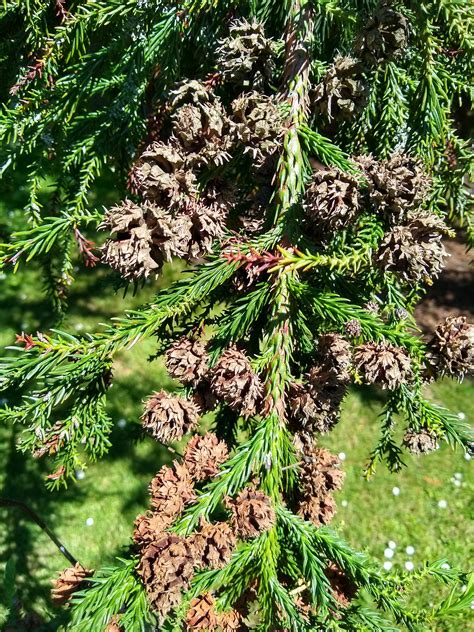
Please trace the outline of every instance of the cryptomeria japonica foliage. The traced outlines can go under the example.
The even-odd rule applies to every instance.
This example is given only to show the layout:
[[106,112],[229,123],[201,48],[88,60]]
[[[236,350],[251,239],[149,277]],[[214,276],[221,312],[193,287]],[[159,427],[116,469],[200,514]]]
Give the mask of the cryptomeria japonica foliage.
[[[342,487],[344,476],[339,458],[317,444],[320,436],[335,427],[349,384],[374,385],[388,392],[379,437],[366,468],[369,476],[383,460],[394,472],[403,466],[403,452],[428,453],[444,442],[470,450],[470,438],[461,420],[425,399],[423,385],[443,375],[459,379],[474,371],[474,327],[461,318],[447,318],[428,341],[420,336],[413,318],[414,307],[443,267],[446,255],[443,239],[461,225],[471,237],[464,182],[470,158],[458,121],[467,92],[472,48],[472,9],[467,2],[448,0],[389,1],[343,0],[36,1],[3,3],[1,56],[9,68],[3,80],[4,102],[0,123],[3,177],[26,166],[29,195],[24,227],[3,246],[4,267],[40,261],[58,312],[64,311],[68,285],[72,282],[74,247],[90,266],[99,262],[136,289],[158,276],[164,264],[178,258],[188,263],[181,279],[158,294],[151,303],[112,322],[102,333],[77,337],[64,332],[19,335],[20,346],[1,365],[1,386],[25,390],[23,404],[0,410],[0,419],[25,425],[21,449],[57,461],[48,483],[54,488],[68,480],[83,459],[100,457],[108,450],[111,422],[105,409],[114,355],[146,337],[155,337],[169,373],[180,385],[178,392],[155,391],[144,404],[142,428],[163,445],[187,440],[172,465],[162,467],[150,484],[150,510],[137,518],[130,556],[116,567],[93,573],[79,566],[65,570],[55,585],[53,600],[73,604],[72,631],[164,630],[428,630],[436,619],[469,604],[473,590],[458,591],[464,573],[434,561],[417,572],[387,576],[328,527],[336,510],[333,493]],[[405,600],[409,589],[429,575],[453,586],[447,600],[426,610],[411,610]],[[90,208],[87,196],[96,178],[112,166],[119,187],[128,186],[121,202],[103,211]],[[51,196],[40,199],[37,192],[46,176],[53,182]],[[400,423],[405,429],[402,446],[393,437]],[[211,413],[212,428],[200,424],[204,413]]]

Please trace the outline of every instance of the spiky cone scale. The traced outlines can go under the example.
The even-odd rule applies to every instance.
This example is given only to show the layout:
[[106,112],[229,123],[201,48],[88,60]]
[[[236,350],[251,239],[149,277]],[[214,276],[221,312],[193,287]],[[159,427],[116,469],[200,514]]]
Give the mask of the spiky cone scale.
[[247,356],[235,347],[231,347],[225,351],[211,370],[211,387],[216,397],[223,400],[233,409],[239,411],[242,416],[246,418],[256,414],[263,392],[263,388],[259,377],[254,373]]
[[188,589],[194,573],[194,559],[191,544],[184,538],[175,534],[166,533],[158,540],[150,544],[142,551],[137,571],[144,584],[150,604],[161,620],[176,606],[181,602],[182,592]]
[[198,425],[200,414],[199,408],[193,400],[179,396],[170,394],[166,391],[162,390],[153,394],[147,401],[145,405],[145,409],[141,419],[143,428],[147,431],[157,440],[166,444],[179,440]]
[[284,118],[274,98],[257,92],[252,92],[241,95],[231,103],[232,113],[232,136],[236,145],[244,146],[244,152],[251,155],[257,168],[261,168],[267,158],[273,155],[281,145],[281,141],[284,131]]
[[417,455],[430,453],[437,450],[439,447],[439,439],[436,433],[426,428],[418,430],[410,429],[404,434],[403,443],[411,453]]
[[326,240],[328,236],[332,237],[334,232],[342,229],[352,224],[360,211],[360,201],[359,184],[355,177],[338,169],[321,168],[313,172],[312,179],[306,191],[304,206],[305,212],[309,222],[310,229],[316,231],[316,236],[321,239]]
[[163,517],[165,516],[172,521],[181,513],[186,505],[195,501],[196,497],[193,479],[185,466],[174,460],[173,467],[163,466],[152,480],[149,487],[152,508]]
[[81,585],[87,578],[92,576],[95,571],[86,569],[76,562],[75,566],[66,569],[62,571],[57,579],[53,582],[53,586],[51,590],[51,600],[54,606],[62,606],[68,603],[73,593],[80,589]]
[[442,240],[443,236],[450,234],[450,230],[441,218],[426,212],[408,215],[408,225],[395,226],[384,237],[374,258],[375,265],[382,271],[393,272],[406,283],[431,283],[431,279],[437,277],[443,268],[445,258],[447,254]]
[[155,511],[139,515],[135,520],[134,527],[133,539],[136,544],[141,547],[146,545],[156,540],[172,525],[173,521],[179,513],[179,511],[168,512],[166,511],[159,512]]
[[215,600],[209,592],[199,597],[193,598],[190,603],[189,609],[186,616],[185,625],[185,630],[190,632],[197,631],[217,630],[218,626],[218,622],[215,609]]
[[356,51],[365,62],[372,64],[377,64],[394,58],[402,54],[408,43],[409,32],[408,19],[401,13],[393,9],[388,1],[382,1],[372,17],[365,26],[356,39],[355,46]]
[[184,384],[196,385],[200,383],[208,371],[208,364],[209,358],[204,345],[198,340],[193,340],[184,336],[172,344],[166,352],[165,357],[166,367],[170,376]]
[[104,630],[104,632],[123,632],[123,628],[119,625],[120,620],[119,617],[113,617],[107,625]]
[[237,632],[242,630],[242,616],[236,609],[229,610],[216,612],[218,628],[221,632]]
[[228,37],[219,42],[218,55],[218,68],[225,81],[243,86],[251,85],[261,89],[271,78],[275,67],[274,60],[274,42],[265,36],[264,26],[254,18],[250,21],[244,18],[233,21],[230,25]]
[[329,119],[351,119],[366,105],[368,94],[368,87],[362,79],[362,67],[358,60],[349,56],[338,55],[335,59],[333,64],[313,91],[312,102],[315,109]]
[[226,506],[232,511],[231,520],[235,532],[242,538],[253,538],[258,536],[261,532],[269,530],[274,524],[276,519],[276,515],[270,498],[263,492],[253,486],[249,486],[241,491],[234,499],[226,498]]
[[474,375],[474,324],[468,324],[465,316],[457,317],[450,316],[442,323],[438,325],[429,343],[429,349],[428,360],[435,371],[441,375],[446,375],[460,379],[464,378],[465,375]]
[[219,473],[220,467],[228,458],[228,449],[225,441],[220,441],[214,433],[208,432],[204,436],[196,435],[191,438],[186,447],[183,457],[183,462],[193,479],[199,481],[215,476]]
[[425,170],[419,158],[400,153],[396,153],[388,159],[379,162],[370,156],[360,156],[355,160],[361,167],[366,178],[367,187],[369,198],[375,212],[383,214],[392,226],[406,222],[409,212],[418,210],[426,200],[432,185],[432,180]]
[[354,363],[355,367],[360,374],[364,382],[368,384],[376,384],[380,386],[384,389],[394,390],[411,379],[412,375],[411,361],[405,350],[385,342],[381,343],[370,342],[357,346],[354,353]]
[[230,560],[237,543],[236,535],[228,523],[224,522],[220,522],[212,524],[202,520],[199,531],[191,535],[189,539],[192,545],[197,568],[207,568],[216,569],[223,568]]
[[202,256],[211,253],[214,247],[224,236],[226,232],[226,223],[228,218],[229,206],[215,199],[204,198],[189,203],[186,208],[186,212],[191,222],[191,231],[192,237],[189,248],[188,257],[191,261],[199,260]]

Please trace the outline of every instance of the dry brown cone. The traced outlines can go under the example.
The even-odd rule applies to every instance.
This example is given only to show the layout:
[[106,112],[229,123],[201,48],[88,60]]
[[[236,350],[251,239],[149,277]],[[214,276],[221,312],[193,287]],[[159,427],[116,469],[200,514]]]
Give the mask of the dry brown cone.
[[217,618],[215,608],[215,601],[210,593],[207,593],[191,600],[185,623],[186,628],[184,629],[191,631],[200,630],[205,631],[217,629]]
[[143,550],[137,570],[145,586],[150,604],[160,618],[164,618],[180,601],[182,592],[188,589],[194,573],[194,563],[192,547],[189,541],[175,534],[167,533],[158,540],[150,544]]
[[441,218],[427,212],[410,213],[407,219],[408,224],[395,226],[384,237],[374,258],[375,264],[383,271],[390,271],[395,273],[407,283],[430,283],[432,278],[436,278],[444,267],[444,261],[447,254],[442,240],[445,235],[451,234],[450,230]]
[[350,378],[350,374],[349,370],[352,362],[352,344],[339,334],[335,333],[328,333],[320,336],[318,342],[317,350],[321,365],[336,378],[338,382],[348,382]]
[[431,430],[423,428],[420,430],[409,429],[405,434],[403,440],[404,445],[406,446],[411,453],[416,455],[429,453],[439,449],[438,435]]
[[365,383],[378,385],[391,390],[396,389],[411,378],[412,374],[410,359],[403,349],[384,342],[382,343],[371,342],[360,345],[356,349],[354,355],[354,363],[356,368],[360,373]]
[[159,539],[165,531],[172,525],[174,519],[178,514],[175,515],[163,512],[149,512],[139,515],[135,520],[133,538],[136,543],[141,547]]
[[191,475],[197,482],[217,475],[221,465],[228,459],[228,450],[225,441],[220,441],[214,433],[208,432],[204,436],[194,435],[187,445],[184,454],[184,463]]
[[186,337],[183,337],[173,343],[166,352],[165,356],[166,360],[166,367],[171,377],[185,384],[190,384],[196,386],[203,378],[208,370],[208,355],[204,346],[199,340],[192,340]]
[[242,615],[235,609],[230,609],[232,610],[218,612],[216,613],[218,628],[221,632],[235,632],[241,630]]
[[237,543],[237,539],[235,534],[229,525],[225,522],[220,522],[213,524],[202,521],[200,531],[189,537],[192,544],[197,568],[204,568],[209,567],[213,569],[223,568],[230,560]]
[[362,69],[360,61],[349,56],[337,55],[333,64],[315,88],[313,99],[316,109],[330,119],[350,119],[366,105],[368,94],[368,87],[362,79]]
[[337,456],[325,449],[309,445],[304,455],[300,473],[300,501],[298,507],[298,514],[309,520],[318,526],[330,523],[336,511],[336,504],[331,494],[335,491],[341,489],[345,474],[340,469],[341,461]]
[[256,413],[262,395],[263,389],[260,379],[254,372],[246,355],[233,346],[225,351],[211,371],[211,386],[216,396],[225,401],[233,410],[238,410],[243,417],[248,418]]
[[330,582],[333,594],[335,598],[342,607],[346,607],[350,605],[351,602],[354,598],[357,592],[357,588],[344,572],[339,569],[336,565],[332,564],[326,569],[325,573]]
[[189,472],[185,466],[175,460],[173,467],[163,466],[157,474],[151,481],[149,489],[151,496],[151,506],[162,516],[174,520],[184,508],[186,504],[193,502],[196,498],[193,481]]
[[429,359],[436,371],[443,375],[447,375],[461,379],[466,375],[474,375],[474,324],[470,324],[466,322],[466,317],[455,317],[451,316],[446,318],[446,320],[438,325],[430,342],[431,351],[429,357]]
[[270,498],[260,490],[256,489],[255,486],[249,486],[241,491],[235,499],[226,498],[226,505],[232,512],[231,520],[235,531],[238,535],[244,538],[250,538],[257,537],[261,532],[269,530],[275,522],[276,518],[275,512]]
[[119,624],[119,618],[117,617],[113,617],[104,630],[104,632],[122,632],[122,628]]
[[59,606],[64,605],[69,602],[71,595],[80,588],[80,584],[87,578],[93,575],[94,570],[88,570],[84,568],[77,562],[74,567],[70,567],[61,572],[58,578],[54,581],[52,590],[51,591],[51,599],[54,606]]
[[198,425],[199,419],[199,409],[194,401],[180,396],[171,394],[166,391],[162,390],[155,393],[147,400],[144,413],[141,419],[143,427],[157,440],[166,444],[179,440]]
[[347,390],[345,384],[336,383],[330,375],[327,381],[322,381],[319,367],[313,367],[309,374],[309,379],[314,378],[317,372],[319,382],[315,385],[310,381],[304,385],[293,383],[290,387],[288,415],[292,431],[307,432],[312,434],[316,432],[324,434],[331,430],[338,423],[340,416],[340,407]]

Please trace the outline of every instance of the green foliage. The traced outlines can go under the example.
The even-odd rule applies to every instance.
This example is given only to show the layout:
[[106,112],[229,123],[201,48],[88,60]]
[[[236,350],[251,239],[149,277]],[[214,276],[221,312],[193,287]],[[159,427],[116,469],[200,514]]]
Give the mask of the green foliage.
[[[371,561],[326,527],[319,528],[293,512],[301,465],[288,423],[288,394],[314,364],[319,337],[328,332],[346,333],[349,322],[359,327],[350,344],[383,343],[396,346],[410,367],[410,382],[391,387],[381,419],[381,436],[371,455],[367,475],[383,460],[395,472],[403,466],[403,449],[395,437],[396,417],[403,416],[407,429],[427,432],[452,446],[468,447],[471,438],[461,420],[427,401],[422,390],[428,355],[411,315],[424,290],[421,283],[381,269],[374,256],[393,224],[367,203],[367,181],[351,155],[370,152],[380,160],[400,150],[419,156],[436,179],[428,207],[455,225],[471,227],[464,182],[471,160],[460,126],[455,123],[458,105],[467,96],[470,63],[472,12],[463,2],[395,2],[410,25],[409,44],[403,54],[361,67],[358,79],[371,88],[362,114],[336,124],[311,110],[312,86],[329,70],[337,52],[356,55],[355,40],[377,5],[371,1],[271,0],[103,1],[60,3],[55,14],[48,2],[4,2],[0,25],[14,24],[14,37],[26,45],[14,85],[4,92],[0,120],[0,174],[7,179],[24,172],[28,191],[23,227],[11,233],[0,252],[2,267],[39,262],[57,313],[63,312],[78,252],[90,266],[97,262],[93,243],[79,231],[85,227],[92,237],[104,214],[90,203],[90,189],[108,171],[114,172],[122,194],[129,170],[146,144],[157,136],[169,91],[182,77],[196,77],[220,84],[214,51],[232,13],[264,19],[267,34],[276,40],[283,72],[269,89],[284,101],[285,122],[264,233],[247,239],[235,234],[144,306],[106,325],[101,333],[76,335],[54,329],[49,333],[21,334],[0,365],[0,389],[22,389],[22,401],[0,409],[0,421],[24,425],[20,447],[38,457],[54,453],[55,471],[47,478],[52,489],[66,483],[79,467],[106,454],[110,446],[111,421],[106,406],[114,359],[145,338],[156,338],[161,348],[183,332],[209,332],[212,364],[230,345],[242,345],[252,357],[252,367],[264,380],[264,407],[249,420],[238,419],[234,452],[216,477],[204,485],[172,529],[184,537],[223,509],[223,501],[256,480],[276,511],[276,523],[252,541],[240,543],[228,566],[196,573],[182,604],[165,624],[166,629],[180,630],[191,598],[213,590],[221,607],[232,607],[249,586],[256,586],[260,630],[394,630],[392,621],[410,631],[426,629],[436,617],[454,614],[469,602],[456,592],[430,611],[409,608],[404,599],[406,589],[431,576],[457,589],[463,575],[434,562],[416,574],[384,577]],[[137,559],[132,556],[117,567],[99,571],[74,599],[70,631],[100,630],[118,613],[125,632],[143,632],[152,621],[145,590],[136,573]],[[354,175],[364,198],[360,218],[321,240],[308,238],[302,203],[315,163]],[[326,573],[333,563],[372,604],[339,604]],[[219,176],[246,180],[250,166],[240,155],[219,170]],[[231,282],[254,266],[260,279],[239,293]],[[0,45],[0,60],[12,64],[16,54],[9,40]],[[229,430],[223,403],[214,422],[221,437]],[[308,594],[309,609],[305,614],[294,598],[301,586]],[[352,380],[361,384],[364,377],[352,367]],[[380,305],[377,315],[366,308],[368,301]]]

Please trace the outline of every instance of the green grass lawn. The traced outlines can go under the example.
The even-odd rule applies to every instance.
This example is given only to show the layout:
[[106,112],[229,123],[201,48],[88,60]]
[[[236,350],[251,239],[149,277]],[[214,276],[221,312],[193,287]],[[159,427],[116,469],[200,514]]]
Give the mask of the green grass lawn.
[[[469,503],[472,493],[468,461],[461,452],[453,453],[446,447],[427,457],[407,457],[407,469],[394,476],[381,467],[370,483],[363,480],[362,469],[379,433],[378,415],[382,405],[379,394],[354,390],[346,400],[341,423],[322,443],[345,455],[344,466],[347,476],[344,488],[338,495],[338,514],[333,524],[352,545],[368,552],[380,562],[393,562],[393,571],[411,561],[416,569],[425,561],[446,558],[451,565],[468,566],[474,532]],[[78,472],[78,480],[65,491],[50,493],[43,487],[48,464],[15,451],[16,428],[0,427],[0,475],[3,496],[23,500],[42,516],[74,555],[87,567],[94,568],[111,562],[129,544],[135,516],[147,507],[147,484],[162,464],[171,458],[169,452],[141,434],[138,425],[143,399],[155,389],[170,383],[159,359],[148,364],[147,357],[155,351],[153,341],[146,341],[119,357],[115,365],[115,382],[110,393],[109,406],[115,425],[109,455],[83,472]],[[67,563],[44,533],[15,510],[0,510],[0,564],[13,559],[16,567],[17,602],[26,612],[38,612],[45,621],[17,624],[14,630],[58,630],[58,620],[48,601],[50,581]],[[48,307],[38,290],[38,280],[33,272],[3,279],[0,294],[8,307],[0,314],[0,344],[10,344],[19,330],[34,331],[48,321]],[[121,295],[115,295],[103,271],[84,273],[72,292],[70,315],[62,327],[72,331],[89,331],[121,312],[124,302]],[[471,420],[474,415],[474,388],[470,382],[459,384],[449,381],[431,387],[431,395],[438,402]],[[446,593],[432,581],[414,596],[417,603],[427,607]],[[437,630],[445,632],[468,630],[470,611],[461,618],[441,623]],[[128,296],[124,303],[130,306],[146,301],[153,291],[148,285],[137,297]],[[392,558],[383,557],[390,541],[396,545]],[[166,281],[179,272],[170,269]],[[414,554],[407,554],[406,547],[414,547]]]

